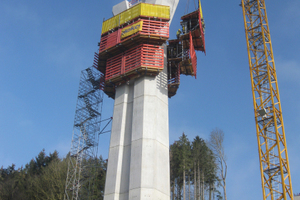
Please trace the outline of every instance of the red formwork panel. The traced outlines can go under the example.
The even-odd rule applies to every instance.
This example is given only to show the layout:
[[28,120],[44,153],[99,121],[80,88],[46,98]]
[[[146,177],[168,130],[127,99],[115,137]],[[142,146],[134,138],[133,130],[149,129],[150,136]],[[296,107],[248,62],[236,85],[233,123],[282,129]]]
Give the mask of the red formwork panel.
[[101,52],[112,47],[116,45],[120,42],[120,35],[121,29],[119,29],[119,30],[106,35],[102,37],[101,38],[100,46],[99,48],[99,52]]
[[161,69],[162,71],[164,64],[164,52],[163,48],[159,46],[143,44],[142,46],[141,53],[141,66],[146,67]]
[[115,56],[110,59],[108,59],[106,64],[107,66],[105,76],[105,81],[108,80],[113,77],[120,76],[121,74],[121,70],[122,60],[123,54],[118,54],[120,55]]
[[145,44],[142,44],[138,46],[130,49],[116,56],[112,57],[107,60],[106,68],[105,81],[113,82],[116,83],[122,80],[122,77],[128,76],[132,76],[136,73],[140,72],[144,70],[150,70],[161,71],[164,66],[164,50],[161,46]]
[[[198,10],[184,16],[181,18],[183,21],[187,21],[192,22],[191,32],[193,39],[194,50],[202,51],[205,53],[206,53],[205,44],[205,38],[202,21],[201,20],[201,15],[199,10]],[[183,42],[184,49],[185,48],[189,48],[188,45],[189,47],[188,41],[189,43],[189,36],[190,35],[186,34],[180,37]]]
[[169,23],[167,22],[151,20],[145,20],[144,18],[143,23],[142,30],[140,33],[140,34],[148,36],[153,36],[162,37],[168,39],[169,37]]
[[[132,41],[125,43],[131,39],[135,39],[146,38],[147,40],[151,39],[164,41],[168,39],[169,37],[169,24],[168,22],[152,20],[141,19],[139,20],[134,22],[125,27],[121,28],[116,31],[109,34],[103,35],[102,35],[100,43],[99,54],[103,54],[107,51],[115,50],[116,49],[112,48],[121,43],[126,46],[126,45],[131,46],[134,44],[134,40],[130,40]],[[142,30],[132,34],[127,37],[121,38],[121,36],[122,30],[127,28],[137,23],[141,22],[142,21],[143,22],[142,29]]]
[[192,67],[194,72],[195,78],[197,78],[197,58],[193,43],[193,40],[191,32],[189,33],[190,41],[190,55],[192,63]]
[[126,73],[137,68],[141,66],[141,55],[142,47],[141,45],[139,46],[131,49],[126,52],[125,57],[125,62],[126,62],[125,66],[125,70],[124,70]]

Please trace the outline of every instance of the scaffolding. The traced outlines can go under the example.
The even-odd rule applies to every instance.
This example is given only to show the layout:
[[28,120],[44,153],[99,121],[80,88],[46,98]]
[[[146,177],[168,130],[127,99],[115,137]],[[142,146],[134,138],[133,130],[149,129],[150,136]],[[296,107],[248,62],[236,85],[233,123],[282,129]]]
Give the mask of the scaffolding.
[[[101,86],[104,79],[103,74],[93,67],[89,67],[81,72],[78,96],[77,101],[71,146],[69,154],[67,157],[68,161],[68,169],[66,181],[64,199],[67,200],[91,199],[94,193],[93,184],[95,177],[94,175],[97,165],[96,161],[98,149],[99,135],[108,131],[104,131],[107,125],[100,131],[103,96],[103,91],[101,90]],[[108,123],[112,120],[111,118]]]
[[182,16],[180,24],[182,28],[182,35],[178,35],[178,38],[173,40],[168,40],[169,43],[167,47],[167,57],[168,65],[167,63],[168,71],[168,95],[170,99],[174,94],[175,96],[180,84],[180,74],[197,77],[197,60],[196,51],[201,51],[206,53],[205,47],[204,28],[205,27],[200,0],[199,2],[199,9],[186,15]]
[[169,39],[169,30],[170,6],[142,3],[135,1],[130,1],[132,7],[109,19],[103,22],[101,38],[99,45],[99,52],[95,54],[94,61],[94,67],[104,74],[104,84],[102,85],[104,93],[109,97],[115,99],[115,88],[133,79],[143,76],[156,76],[164,69],[164,54],[165,52],[163,44]]
[[133,7],[103,22],[102,28],[101,40],[99,44],[99,53],[95,54],[95,61],[94,66],[105,75],[105,83],[103,87],[105,94],[114,99],[115,97],[115,88],[124,83],[137,77],[144,76],[156,76],[163,70],[164,64],[164,53],[167,53],[168,89],[168,96],[171,97],[175,95],[180,83],[180,74],[194,76],[196,79],[197,73],[197,60],[196,51],[201,51],[205,53],[204,22],[200,0],[199,3],[199,8],[195,11],[186,15],[181,18],[182,34],[178,40],[169,40],[169,44],[167,47],[167,52],[164,52],[163,44],[169,39],[169,18],[170,8],[167,6],[138,3],[139,1],[133,0],[129,2]]

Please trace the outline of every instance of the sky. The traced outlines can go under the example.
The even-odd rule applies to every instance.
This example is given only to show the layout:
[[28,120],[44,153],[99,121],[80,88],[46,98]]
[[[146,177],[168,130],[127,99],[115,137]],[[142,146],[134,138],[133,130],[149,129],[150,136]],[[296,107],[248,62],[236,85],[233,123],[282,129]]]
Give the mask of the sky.
[[[24,166],[43,149],[48,153],[58,150],[60,157],[64,157],[70,149],[80,74],[82,70],[92,65],[94,52],[97,52],[103,18],[112,18],[111,8],[121,0],[105,1],[101,0],[77,1],[66,0],[38,1],[9,0],[11,1],[0,1],[0,68],[0,166],[7,167],[13,163],[18,167]],[[241,199],[245,200],[262,199],[258,154],[250,79],[242,10],[239,1],[202,0],[202,6],[206,27],[206,56],[198,51],[198,71],[197,80],[189,76],[182,76],[177,95],[169,99],[169,115],[170,145],[185,132],[191,141],[198,135],[207,141],[210,131],[217,127],[223,130],[225,134],[224,144],[228,167],[227,182],[227,191],[228,199]],[[300,116],[300,58],[299,54],[300,50],[300,4],[299,0],[279,1],[266,0],[266,4],[279,86],[294,193],[300,193],[300,173],[299,166],[300,136],[299,132]],[[186,13],[186,0],[181,0],[170,28],[170,37],[175,38],[176,31],[179,27],[180,17]],[[101,154],[106,158],[109,144],[109,134],[101,136],[99,147]],[[105,97],[103,107],[104,118],[112,116],[113,108],[113,100]],[[188,12],[195,10],[192,0],[191,0]]]

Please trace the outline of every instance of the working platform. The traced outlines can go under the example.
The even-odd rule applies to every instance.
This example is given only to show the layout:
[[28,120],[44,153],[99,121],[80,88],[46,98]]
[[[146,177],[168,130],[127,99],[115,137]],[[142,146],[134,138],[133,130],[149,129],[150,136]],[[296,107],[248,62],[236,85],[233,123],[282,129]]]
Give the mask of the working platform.
[[124,27],[118,29],[114,32],[106,34],[101,37],[99,52],[99,60],[102,62],[99,62],[99,70],[103,73],[105,73],[106,63],[107,58],[114,56],[112,55],[117,55],[127,50],[144,43],[156,45],[162,45],[169,37],[169,23],[164,21],[150,20],[143,19],[139,19],[139,20]]
[[133,21],[137,21],[136,19],[140,18],[149,19],[158,19],[162,21],[169,21],[170,19],[170,7],[168,6],[152,4],[142,3],[140,3],[120,13],[109,19],[104,21],[102,25],[102,32],[101,34],[102,36],[110,31],[112,32],[121,27],[123,27],[127,25]]
[[179,87],[180,83],[180,67],[178,65],[174,65],[174,63],[169,61],[168,60],[168,65],[169,65],[167,69],[168,75],[168,97],[170,98],[175,95]]
[[[192,35],[190,31],[187,35],[189,36],[187,40],[183,42],[180,38],[180,40],[169,40],[169,44],[167,48],[168,52],[167,57],[168,63],[168,67],[173,69],[174,68],[178,69],[178,66],[180,70],[180,74],[195,76],[196,78],[197,72],[197,58],[193,43]],[[184,42],[189,45],[184,46]]]
[[115,88],[132,79],[142,76],[156,76],[163,70],[164,64],[164,51],[162,44],[168,40],[169,36],[170,7],[168,6],[143,3],[139,3],[103,22],[101,38],[99,45],[99,52],[95,54],[94,65],[99,71],[103,73],[105,77],[103,90],[109,97],[114,98],[115,96]]
[[204,28],[204,22],[202,18],[201,17],[201,10],[197,10],[193,12],[188,14],[181,17],[182,33],[183,33],[180,38],[182,40],[183,46],[184,49],[188,49],[190,44],[190,40],[189,35],[191,33],[193,41],[194,49],[197,50],[205,52],[205,47]]
[[129,39],[133,40],[136,37],[149,39],[155,43],[161,44],[165,42],[169,37],[169,23],[167,22],[162,21],[153,19],[147,20],[149,19],[138,19],[137,21],[133,21],[126,26],[123,27],[115,30],[116,31],[112,32],[106,34],[101,37],[99,52],[100,54],[112,51],[111,48],[117,45],[124,45],[122,46],[129,45],[125,43],[127,40],[127,43],[132,43],[132,41],[128,41]]
[[204,23],[201,7],[200,0],[199,3],[199,8],[195,11],[181,17],[182,35],[177,35],[178,39],[170,40],[168,41],[169,43],[167,47],[168,74],[168,94],[169,98],[175,95],[179,87],[180,81],[180,74],[197,77],[197,58],[195,50],[205,52]]
[[176,39],[172,40],[169,40],[168,42],[167,51],[167,55],[168,61],[179,61],[179,63],[182,59],[182,49],[183,51],[182,45],[180,40]]
[[[101,40],[99,44],[99,52],[95,58],[95,67],[105,75],[103,91],[110,97],[114,99],[116,88],[129,81],[138,77],[145,76],[156,76],[164,69],[164,50],[162,46],[169,38],[170,7],[166,6],[143,3],[139,3],[103,22],[102,29]],[[171,97],[175,95],[179,87],[180,81],[180,74],[197,77],[197,61],[196,50],[205,52],[204,23],[200,1],[199,8],[195,11],[181,17],[182,34],[176,39],[168,41],[166,56],[167,56],[168,96]]]
[[146,75],[152,76],[156,76],[159,72],[163,70],[164,64],[164,51],[163,47],[155,45],[147,44],[143,44],[132,48],[122,53],[108,59],[106,65],[105,82],[110,83],[119,84],[127,81],[137,76]]

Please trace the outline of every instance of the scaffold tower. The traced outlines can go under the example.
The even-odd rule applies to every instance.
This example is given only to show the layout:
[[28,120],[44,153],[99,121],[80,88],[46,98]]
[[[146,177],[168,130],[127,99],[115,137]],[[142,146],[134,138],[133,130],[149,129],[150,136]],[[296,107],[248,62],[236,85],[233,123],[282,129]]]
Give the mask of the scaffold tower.
[[70,151],[67,157],[68,161],[68,169],[66,181],[64,199],[67,200],[89,199],[93,194],[93,183],[95,176],[93,174],[97,165],[95,159],[97,156],[99,136],[104,130],[100,130],[103,98],[103,92],[101,89],[101,84],[103,77],[102,73],[93,67],[89,67],[81,72],[80,82],[74,122],[72,140]]

